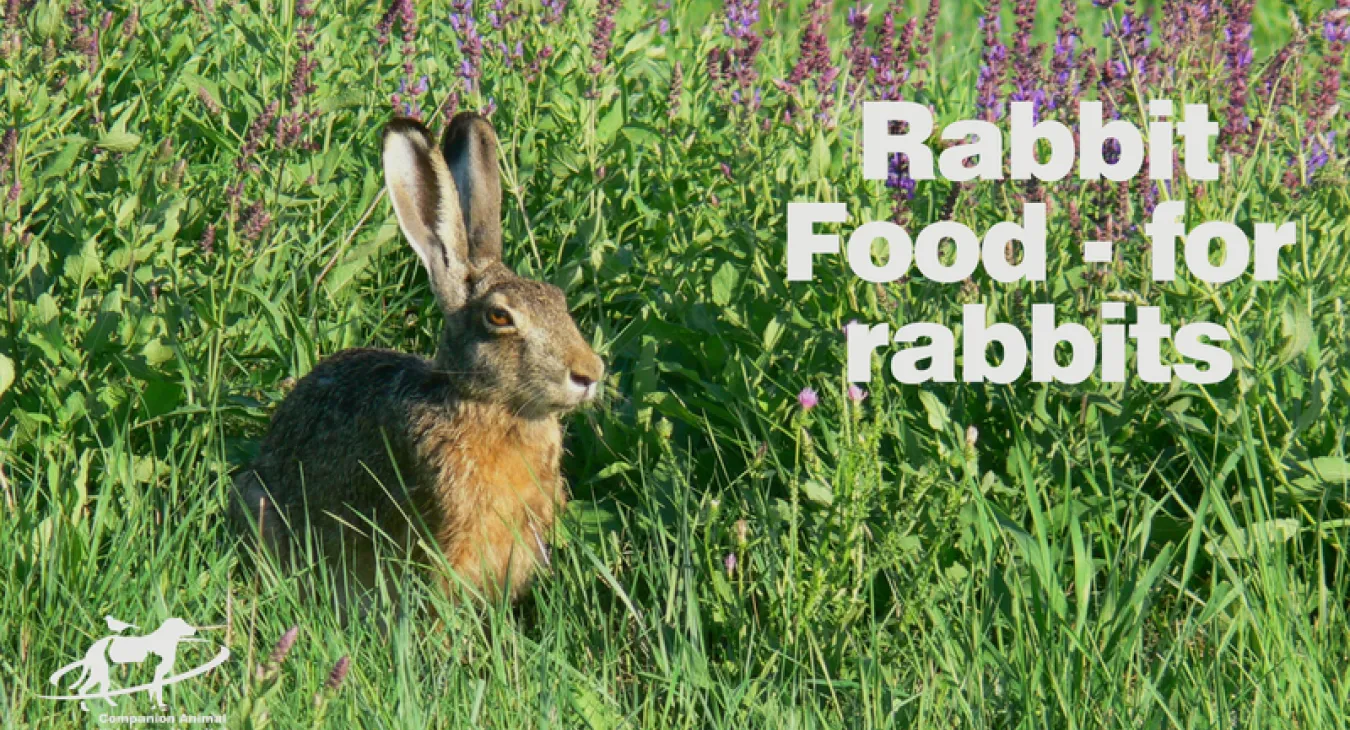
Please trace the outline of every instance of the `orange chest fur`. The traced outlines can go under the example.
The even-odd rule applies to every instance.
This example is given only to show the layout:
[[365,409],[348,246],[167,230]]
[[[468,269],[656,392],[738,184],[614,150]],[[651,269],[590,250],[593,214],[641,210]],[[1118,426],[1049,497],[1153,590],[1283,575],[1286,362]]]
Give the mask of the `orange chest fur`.
[[535,423],[501,422],[491,418],[467,418],[457,420],[451,433],[436,434],[422,443],[435,454],[428,461],[439,465],[434,492],[439,520],[435,536],[451,565],[462,576],[480,585],[505,583],[514,593],[543,559],[555,514],[566,502],[559,469],[561,450],[561,427],[554,419]]
[[529,520],[542,531],[551,526],[555,509],[563,500],[559,470],[560,438],[555,428],[551,434],[542,428],[539,432],[527,434],[518,433],[502,434],[496,443],[490,443],[488,439],[474,440],[465,447],[463,456],[466,462],[473,465],[465,494],[470,503],[463,506],[487,520],[496,515],[508,523]]

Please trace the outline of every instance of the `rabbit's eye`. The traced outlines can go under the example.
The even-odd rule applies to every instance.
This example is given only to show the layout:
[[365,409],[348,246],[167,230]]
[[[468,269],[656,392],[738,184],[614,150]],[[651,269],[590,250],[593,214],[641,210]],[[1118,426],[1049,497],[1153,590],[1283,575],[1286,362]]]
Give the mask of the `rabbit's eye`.
[[514,322],[510,313],[506,310],[502,308],[492,308],[487,311],[485,315],[485,321],[491,326],[497,328],[504,328],[513,326]]

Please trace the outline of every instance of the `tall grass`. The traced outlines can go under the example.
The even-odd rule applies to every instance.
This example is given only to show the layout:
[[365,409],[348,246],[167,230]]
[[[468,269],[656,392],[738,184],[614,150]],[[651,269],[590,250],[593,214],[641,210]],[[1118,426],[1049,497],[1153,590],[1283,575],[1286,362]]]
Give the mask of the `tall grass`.
[[[925,3],[895,5],[896,44],[916,21],[887,78],[881,65],[853,76],[850,25],[866,27],[860,59],[880,52],[884,7],[861,24],[817,4],[768,5],[737,35],[747,3],[628,4],[609,37],[593,3],[422,3],[77,3],[9,2],[0,36],[0,132],[14,130],[0,163],[0,507],[0,726],[94,726],[100,707],[44,700],[48,676],[105,633],[106,614],[148,629],[181,616],[234,654],[220,669],[166,690],[174,712],[227,714],[236,727],[1344,727],[1350,723],[1346,423],[1350,421],[1345,168],[1344,20],[1329,4],[1259,2],[1251,13],[1253,61],[1233,64],[1234,3],[1168,27],[1187,2],[1152,7],[1148,53],[1167,53],[1166,73],[1131,66],[1139,36],[1101,30],[1138,7],[1003,7],[1000,43],[1017,48],[1016,18],[1033,16],[1040,72],[1017,54],[993,77],[978,6],[943,3],[928,36]],[[458,108],[489,109],[502,140],[508,262],[523,274],[557,282],[613,371],[605,404],[572,419],[566,468],[574,499],[556,537],[553,565],[520,606],[473,607],[416,578],[366,618],[341,621],[322,562],[296,574],[259,559],[223,519],[229,471],[249,459],[276,403],[321,358],[346,347],[373,345],[431,354],[440,322],[423,272],[397,232],[378,167],[378,129],[396,111],[438,121]],[[1111,94],[1129,119],[1149,94],[1230,109],[1237,78],[1247,79],[1251,132],[1224,152],[1219,183],[1178,182],[1194,220],[1296,221],[1300,231],[1276,282],[1151,282],[1137,230],[1151,191],[1130,187],[917,184],[861,181],[856,98],[895,93],[933,105],[942,123],[982,113],[982,81],[1001,105],[1017,92],[1018,66],[1026,76],[1091,99]],[[1047,302],[1094,328],[1098,302],[1161,305],[1169,322],[1218,321],[1234,336],[1235,376],[1216,387],[1138,383],[901,386],[878,378],[860,401],[845,390],[841,326],[849,320],[958,324],[961,303],[984,301],[996,318],[1025,326],[1029,304]],[[896,217],[915,227],[949,214],[981,231],[1032,196],[1052,201],[1048,282],[865,285],[830,263],[810,286],[784,281],[785,202],[847,200],[855,221]],[[1084,266],[1075,245],[1095,229],[1112,232],[1122,256],[1111,266]],[[1055,43],[1082,29],[1068,82],[1050,73]],[[814,26],[832,52],[800,65],[802,36]],[[145,680],[147,668],[115,672],[119,687]],[[117,710],[148,714],[151,701],[137,694]],[[299,627],[293,648],[268,662],[289,628]],[[809,410],[796,397],[808,386],[821,395]],[[179,669],[207,658],[185,646]],[[1127,74],[1100,76],[1116,60]]]

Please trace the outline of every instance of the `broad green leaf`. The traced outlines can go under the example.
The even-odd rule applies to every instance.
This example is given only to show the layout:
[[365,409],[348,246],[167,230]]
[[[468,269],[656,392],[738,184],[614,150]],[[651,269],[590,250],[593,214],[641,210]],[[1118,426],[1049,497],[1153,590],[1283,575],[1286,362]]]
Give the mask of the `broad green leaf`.
[[0,396],[2,396],[12,385],[15,380],[15,366],[13,361],[6,355],[0,354]]
[[829,485],[821,481],[814,479],[808,479],[802,486],[802,495],[810,502],[820,506],[827,507],[833,503],[833,494]]
[[730,259],[721,263],[712,277],[712,295],[714,303],[720,306],[727,306],[732,300],[732,296],[740,277],[740,270]]
[[1303,353],[1311,343],[1314,337],[1313,324],[1311,318],[1306,310],[1295,306],[1291,299],[1286,301],[1281,317],[1285,342],[1279,353],[1277,360],[1277,366],[1283,366],[1289,363]]
[[919,397],[925,409],[929,426],[935,431],[942,431],[950,421],[946,405],[941,402],[936,395],[928,391],[919,391]]
[[1273,546],[1293,539],[1300,532],[1300,522],[1292,518],[1284,518],[1257,522],[1226,535],[1222,539],[1209,541],[1205,546],[1206,552],[1215,557],[1221,556],[1230,559],[1238,559],[1250,557],[1256,552],[1258,544]]
[[88,144],[88,140],[77,135],[65,137],[66,144],[58,154],[54,156],[39,176],[39,180],[44,182],[56,178],[62,177],[71,169],[84,146]]
[[96,146],[107,151],[118,152],[128,152],[133,150],[140,144],[142,137],[137,134],[127,132],[123,130],[113,130],[104,135],[96,142]]
[[606,111],[598,123],[596,129],[597,137],[601,144],[608,144],[613,138],[624,122],[624,113],[623,106],[620,100],[615,100]]

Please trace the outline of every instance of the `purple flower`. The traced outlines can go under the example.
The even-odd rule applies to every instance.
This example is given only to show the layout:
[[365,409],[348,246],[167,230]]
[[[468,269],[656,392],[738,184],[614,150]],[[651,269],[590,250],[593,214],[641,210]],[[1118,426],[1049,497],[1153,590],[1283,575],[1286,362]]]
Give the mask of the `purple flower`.
[[678,115],[680,110],[684,79],[682,64],[677,60],[673,69],[672,74],[670,91],[668,95],[668,108],[667,113],[668,117],[672,119]]
[[204,87],[198,87],[197,94],[199,99],[209,113],[214,116],[219,116],[221,113],[221,109]]
[[1248,75],[1253,56],[1250,40],[1252,28],[1251,19],[1254,7],[1254,0],[1236,0],[1230,7],[1228,25],[1224,33],[1223,49],[1229,74],[1228,81],[1228,101],[1225,124],[1221,136],[1223,148],[1233,153],[1242,149],[1241,140],[1251,132],[1251,121],[1245,110],[1248,94]]
[[588,69],[593,76],[598,76],[606,64],[613,42],[613,36],[616,26],[615,17],[622,0],[599,0],[590,46],[593,63]]
[[416,38],[418,29],[416,11],[413,0],[394,0],[377,26],[377,44],[376,57],[380,56],[388,44],[394,21],[398,20],[401,28],[403,44],[401,48],[404,73],[400,88],[401,93],[398,100],[391,97],[391,104],[397,108],[401,106],[403,115],[420,119],[421,113],[420,106],[416,103],[415,94],[408,99],[403,96],[411,85],[416,73]]
[[1339,24],[1328,21],[1324,26],[1324,39],[1330,42],[1338,42],[1343,43],[1350,42],[1350,25]]
[[0,140],[0,177],[1,179],[11,166],[14,152],[17,146],[17,130],[13,128],[8,129]]
[[89,13],[80,0],[74,0],[66,11],[67,20],[71,28],[70,44],[73,49],[85,57],[88,68],[91,73],[97,69],[99,58],[99,39],[100,33],[97,27],[92,27],[86,23]]
[[1009,52],[1000,39],[999,0],[992,0],[989,4],[985,16],[978,22],[984,34],[982,61],[977,80],[976,101],[982,121],[996,122],[1003,116],[1003,106],[1000,97]]
[[848,388],[848,398],[855,403],[860,403],[868,396],[867,392],[855,384],[850,384]]
[[[241,237],[247,240],[255,240],[260,237],[272,221],[272,216],[266,211],[263,200],[257,200],[245,213],[243,226],[240,232]],[[289,651],[289,644],[285,649]],[[294,642],[294,636],[290,641]]]
[[276,672],[284,661],[292,648],[298,636],[299,626],[293,626],[283,634],[264,663],[257,667],[257,678],[262,679]]
[[[920,79],[915,83],[916,88],[921,89],[926,81],[929,64],[929,55],[934,41],[937,24],[941,9],[940,0],[931,0],[924,18],[923,25],[919,32],[914,50],[916,61],[915,66],[920,72]],[[903,42],[901,47],[908,48],[908,42]],[[912,27],[912,22],[906,28]]]
[[849,8],[846,21],[850,31],[848,57],[850,69],[846,92],[851,101],[856,101],[855,96],[864,85],[871,63],[871,51],[866,42],[866,32],[869,24],[870,6],[862,7],[859,3]]
[[256,170],[256,165],[252,162],[252,158],[258,151],[266,136],[267,129],[272,125],[279,108],[279,102],[273,100],[253,122],[247,130],[239,155],[235,162],[238,171],[248,174]]
[[381,56],[388,44],[393,24],[397,16],[398,5],[397,2],[388,8],[376,27],[377,45],[375,53],[376,57]]
[[350,664],[350,660],[349,656],[345,655],[336,662],[324,684],[324,689],[331,691],[335,691],[340,688],[349,670]]
[[809,411],[818,405],[819,399],[817,392],[810,387],[806,387],[798,394],[797,399],[800,406],[803,411]]
[[[1337,107],[1341,81],[1341,67],[1345,56],[1346,46],[1350,39],[1350,0],[1338,0],[1337,9],[1326,14],[1323,31],[1323,36],[1327,43],[1326,50],[1321,60],[1320,75],[1315,86],[1310,108],[1316,110],[1329,110]],[[1322,113],[1309,114],[1304,128],[1308,136],[1312,137],[1323,129],[1327,120],[1326,114]]]
[[[140,12],[138,6],[133,6],[124,20],[121,30],[121,35],[124,42],[129,41],[137,35],[139,28],[139,18]],[[17,0],[10,0],[16,9],[18,4]]]
[[906,200],[912,199],[916,191],[917,184],[910,174],[908,156],[903,154],[896,154],[891,157],[888,176],[885,182],[885,186],[895,191]]
[[540,4],[545,13],[541,21],[543,25],[549,25],[558,22],[566,11],[569,0],[541,0]]
[[725,17],[723,23],[724,35],[730,42],[728,47],[716,47],[709,51],[708,58],[709,74],[715,89],[722,91],[728,88],[732,89],[730,97],[735,104],[749,103],[753,109],[758,107],[758,90],[749,93],[758,79],[758,72],[755,67],[755,61],[764,41],[755,27],[760,17],[758,0],[726,0],[724,7]]
[[727,554],[724,561],[726,573],[729,577],[733,575],[737,566],[737,558],[734,552]]
[[214,252],[214,248],[216,236],[216,228],[215,224],[210,224],[204,230],[200,242],[200,248],[203,253],[209,256]]
[[[299,146],[308,148],[314,146],[305,140],[306,126],[319,116],[317,111],[306,112],[303,108],[304,100],[316,90],[312,77],[319,64],[311,56],[315,47],[314,26],[311,22],[302,22],[297,25],[295,33],[297,47],[299,54],[292,72],[289,97],[289,113],[278,119],[276,125],[277,147],[284,148]],[[313,6],[306,0],[302,0],[296,3],[296,16],[303,21],[309,21],[314,15]]]
[[900,4],[899,0],[892,0],[883,16],[876,33],[876,50],[866,61],[873,74],[873,97],[885,100],[900,100],[900,87],[909,77],[908,63],[904,63],[908,58],[916,29],[916,19],[910,19],[904,27],[899,41],[897,41],[896,21]]
[[1330,161],[1331,154],[1334,150],[1336,131],[1332,130],[1326,133],[1326,143],[1325,147],[1320,139],[1312,139],[1307,158],[1307,177],[1310,178]]
[[1077,84],[1070,85],[1073,71],[1076,65],[1077,48],[1081,33],[1076,24],[1077,0],[1063,0],[1061,4],[1061,13],[1057,20],[1056,41],[1052,50],[1050,73],[1053,80],[1052,94],[1048,103],[1051,109],[1067,107],[1069,99],[1077,98],[1081,87]]
[[[827,27],[831,9],[831,0],[812,0],[806,11],[808,20],[802,34],[798,58],[785,82],[778,84],[787,91],[800,90],[807,80],[813,80],[816,92],[818,109],[815,118],[823,122],[829,122],[831,118],[835,85],[840,70],[832,63],[827,31]],[[790,121],[792,111],[787,111],[787,116]]]
[[473,14],[473,0],[453,0],[449,24],[458,37],[456,41],[461,57],[458,73],[466,93],[472,93],[477,89],[482,73],[482,58],[484,50],[483,39],[478,30]]

